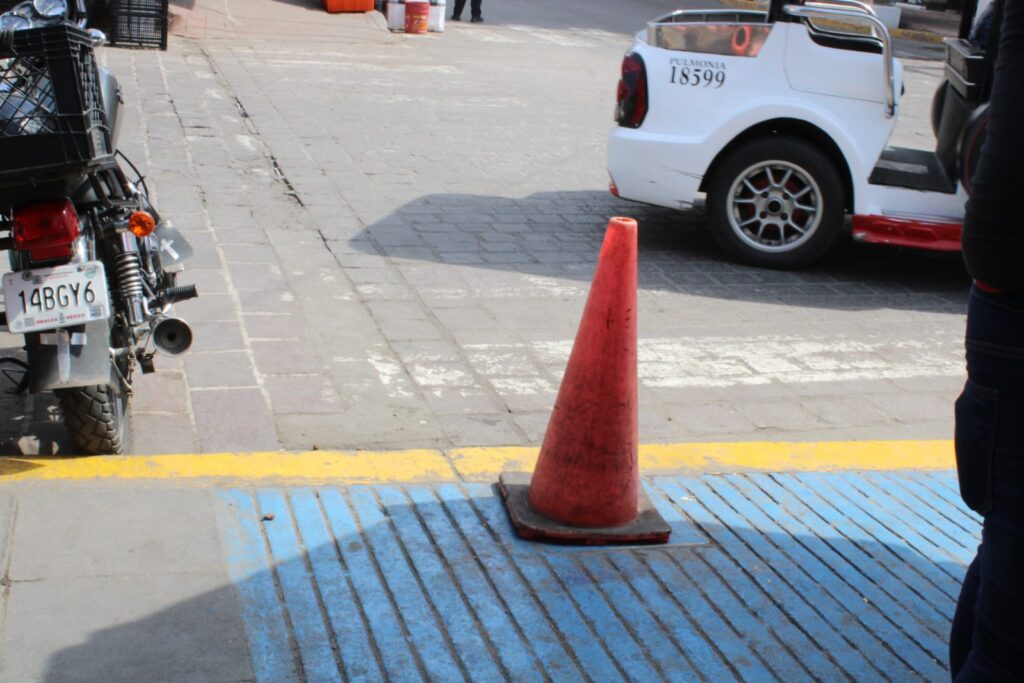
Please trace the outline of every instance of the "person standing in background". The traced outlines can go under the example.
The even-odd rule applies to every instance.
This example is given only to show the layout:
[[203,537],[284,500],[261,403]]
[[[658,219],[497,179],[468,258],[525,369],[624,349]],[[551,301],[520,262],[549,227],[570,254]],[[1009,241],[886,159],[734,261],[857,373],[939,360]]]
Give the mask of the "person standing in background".
[[[471,0],[471,22],[483,22],[481,11],[482,0]],[[466,3],[466,0],[455,0],[453,12],[451,19],[453,21],[461,21],[461,15]]]
[[963,259],[974,282],[969,297],[966,332],[967,383],[955,406],[955,445],[960,492],[966,504],[983,517],[982,542],[965,578],[954,617],[950,641],[950,670],[955,683],[1024,681],[1024,217],[1019,210],[1019,198],[1024,182],[1024,0],[996,0],[990,44],[997,49],[989,108],[990,122],[967,205],[962,240]]

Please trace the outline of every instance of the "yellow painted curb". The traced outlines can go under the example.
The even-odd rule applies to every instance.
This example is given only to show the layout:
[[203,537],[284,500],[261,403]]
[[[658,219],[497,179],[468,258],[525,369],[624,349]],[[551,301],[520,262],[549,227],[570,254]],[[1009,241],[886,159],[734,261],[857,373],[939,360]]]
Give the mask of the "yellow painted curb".
[[352,452],[318,451],[291,453],[280,452],[226,453],[183,455],[74,457],[68,458],[0,458],[0,483],[33,480],[90,480],[109,479],[132,480],[214,480],[259,483],[264,482],[306,484],[337,482],[353,484],[441,481],[455,480],[456,475],[443,453],[433,450],[409,450],[393,452]]
[[[639,447],[639,463],[642,474],[652,474],[683,471],[689,472],[804,471],[919,469],[955,469],[955,459],[952,442],[947,440],[924,441],[779,442],[643,444]],[[467,448],[452,450],[449,455],[453,466],[460,476],[468,480],[493,478],[503,471],[532,471],[538,454],[538,448]]]
[[939,44],[943,44],[945,36],[926,30],[904,29],[892,29],[889,34],[894,38],[897,38]]
[[[75,480],[162,480],[224,482],[244,484],[377,484],[455,481],[493,481],[501,471],[532,471],[539,451],[537,447],[457,448],[446,453],[439,450],[373,451],[347,452],[330,451],[191,454],[147,456],[0,458],[0,482]],[[776,442],[649,444],[639,446],[640,466],[643,474],[767,471],[780,472],[797,471],[953,469],[955,464],[952,442],[947,440],[923,441]]]

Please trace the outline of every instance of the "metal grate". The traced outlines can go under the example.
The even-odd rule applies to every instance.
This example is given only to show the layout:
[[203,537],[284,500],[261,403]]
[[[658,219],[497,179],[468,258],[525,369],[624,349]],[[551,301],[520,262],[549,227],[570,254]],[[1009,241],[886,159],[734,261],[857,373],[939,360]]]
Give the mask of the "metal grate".
[[41,57],[0,60],[0,137],[7,137],[45,133],[56,133],[56,108],[53,85],[45,59]]
[[35,173],[58,174],[67,169],[84,167],[112,153],[108,127],[102,107],[97,68],[89,37],[85,32],[67,25],[19,31],[15,33],[9,46],[0,50],[0,186],[12,182],[28,182]]
[[115,0],[112,22],[111,44],[121,47],[167,50],[169,5],[168,0]]

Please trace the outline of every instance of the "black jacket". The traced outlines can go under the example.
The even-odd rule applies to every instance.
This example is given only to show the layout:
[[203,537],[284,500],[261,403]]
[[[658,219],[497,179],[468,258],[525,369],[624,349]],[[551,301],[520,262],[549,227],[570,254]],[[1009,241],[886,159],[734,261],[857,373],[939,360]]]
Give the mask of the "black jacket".
[[1008,293],[1024,294],[1024,0],[1004,0],[990,105],[990,123],[973,181],[972,194],[967,203],[962,242],[963,256],[969,272],[975,279]]

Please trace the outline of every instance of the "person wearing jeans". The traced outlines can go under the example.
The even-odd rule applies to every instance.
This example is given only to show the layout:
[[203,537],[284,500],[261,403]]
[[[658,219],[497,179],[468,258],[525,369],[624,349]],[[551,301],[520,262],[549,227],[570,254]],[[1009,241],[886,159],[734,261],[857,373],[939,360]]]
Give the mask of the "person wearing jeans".
[[967,345],[968,381],[956,404],[956,453],[961,492],[966,504],[984,517],[982,544],[967,573],[956,609],[950,643],[950,665],[955,681],[1024,681],[1024,296],[991,293],[974,286],[968,306]]
[[[481,11],[482,0],[471,0],[471,22],[483,22]],[[451,21],[461,21],[461,16],[467,0],[455,0]]]
[[990,123],[967,205],[962,242],[964,260],[974,281],[969,297],[966,332],[967,383],[955,406],[955,446],[960,490],[965,503],[983,517],[982,542],[966,574],[953,621],[950,642],[950,670],[955,683],[1024,681],[1024,215],[1019,208],[1024,184],[1024,0],[997,0],[993,39],[997,47],[990,103]]

